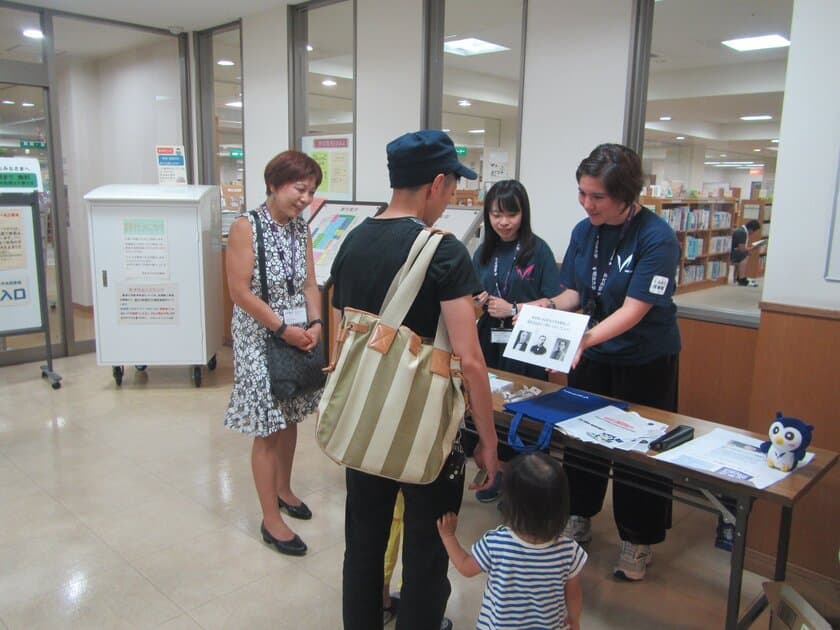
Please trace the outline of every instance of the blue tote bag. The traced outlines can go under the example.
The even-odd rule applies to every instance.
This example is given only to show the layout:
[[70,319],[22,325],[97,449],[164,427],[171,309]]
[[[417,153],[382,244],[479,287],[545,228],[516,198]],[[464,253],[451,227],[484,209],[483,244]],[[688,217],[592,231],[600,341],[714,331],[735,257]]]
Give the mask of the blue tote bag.
[[[566,387],[557,391],[526,400],[505,404],[504,409],[513,414],[508,433],[508,444],[517,452],[532,452],[547,449],[550,443],[552,431],[556,423],[611,405],[626,411],[629,406],[626,402],[618,401],[570,387]],[[523,417],[543,423],[543,427],[535,444],[531,445],[525,443],[518,434],[519,427]]]

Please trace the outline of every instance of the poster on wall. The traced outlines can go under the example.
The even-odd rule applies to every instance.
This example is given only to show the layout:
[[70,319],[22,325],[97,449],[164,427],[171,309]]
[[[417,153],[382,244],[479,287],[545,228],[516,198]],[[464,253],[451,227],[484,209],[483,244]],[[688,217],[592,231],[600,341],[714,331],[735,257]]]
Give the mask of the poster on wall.
[[17,157],[1,157],[0,162],[0,193],[26,193],[35,191],[43,192],[43,186],[39,161],[35,158]]
[[0,335],[40,330],[44,325],[39,288],[39,275],[36,242],[37,205],[0,205]]
[[302,150],[316,161],[322,169],[322,181],[316,195],[336,200],[352,200],[354,193],[352,184],[353,180],[352,162],[353,152],[353,134],[334,134],[330,135],[302,136]]
[[156,158],[158,174],[158,183],[162,185],[187,185],[187,174],[184,147],[181,145],[168,145],[162,146],[156,146]]
[[485,168],[483,179],[488,188],[494,183],[508,178],[508,161],[509,159],[507,151],[491,150],[486,150],[486,158],[484,162]]
[[129,279],[163,280],[169,278],[169,256],[166,229],[166,223],[164,219],[129,218],[123,220],[123,245],[125,277]]
[[326,201],[312,218],[309,223],[312,239],[316,278],[318,285],[323,286],[329,278],[333,261],[345,236],[362,222],[366,218],[375,216],[387,204],[375,202],[344,203],[340,201]]

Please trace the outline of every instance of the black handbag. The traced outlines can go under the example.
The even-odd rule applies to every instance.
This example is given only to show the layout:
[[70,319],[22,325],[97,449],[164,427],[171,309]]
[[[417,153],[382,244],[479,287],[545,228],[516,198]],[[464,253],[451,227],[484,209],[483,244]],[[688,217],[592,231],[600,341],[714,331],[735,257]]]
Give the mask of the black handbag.
[[[326,380],[325,368],[326,364],[321,339],[312,350],[303,351],[289,344],[269,331],[266,344],[267,366],[272,394],[279,400],[286,400],[313,392],[323,387]],[[262,300],[269,304],[263,231],[259,214],[255,211],[250,212],[255,220]]]

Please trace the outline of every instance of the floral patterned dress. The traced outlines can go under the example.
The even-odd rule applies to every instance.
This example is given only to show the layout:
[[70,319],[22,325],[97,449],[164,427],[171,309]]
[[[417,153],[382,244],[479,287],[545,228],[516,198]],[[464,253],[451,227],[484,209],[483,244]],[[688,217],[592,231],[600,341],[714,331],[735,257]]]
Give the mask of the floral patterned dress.
[[[249,435],[264,437],[286,428],[289,423],[298,423],[317,408],[322,390],[285,401],[278,401],[271,393],[267,370],[266,347],[269,331],[238,306],[234,305],[231,328],[234,352],[234,385],[224,422],[225,426]],[[273,310],[280,314],[287,308],[306,306],[303,287],[306,276],[306,250],[308,235],[307,223],[300,217],[292,219],[285,225],[275,223],[264,209],[260,208],[257,212],[263,231],[269,301]],[[259,265],[254,216],[248,212],[247,217],[251,224],[254,261],[250,288],[255,295],[261,296]],[[289,292],[289,284],[293,285],[294,293]],[[292,270],[291,282],[286,282]],[[292,239],[294,239],[294,256],[292,249]]]

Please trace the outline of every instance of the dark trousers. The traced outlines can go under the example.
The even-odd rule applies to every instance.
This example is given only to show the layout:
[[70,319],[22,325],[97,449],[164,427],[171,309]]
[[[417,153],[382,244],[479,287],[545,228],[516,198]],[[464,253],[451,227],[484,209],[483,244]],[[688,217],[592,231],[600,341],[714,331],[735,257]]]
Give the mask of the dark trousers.
[[402,489],[405,502],[403,544],[403,570],[400,606],[396,624],[396,630],[439,630],[451,589],[447,574],[449,560],[436,528],[436,519],[448,512],[458,512],[462,502],[464,482],[463,474],[450,481],[445,465],[443,471],[433,483],[426,485],[404,484],[388,479],[349,469],[345,472],[347,491],[345,525],[346,546],[343,570],[343,621],[345,630],[376,630],[382,628],[382,597],[384,577],[384,556],[387,545],[397,492]]
[[[643,365],[627,366],[610,365],[582,358],[577,367],[569,373],[568,382],[569,386],[635,403],[670,411],[677,411],[678,381],[678,355],[669,355]],[[628,485],[622,481],[640,482],[670,494],[670,486],[667,480],[646,475],[641,477],[631,469],[613,464],[613,511],[620,538],[634,544],[655,544],[664,541],[666,530],[671,526],[671,500]],[[608,482],[606,476],[612,464],[610,460],[581,454],[569,448],[564,457],[571,495],[570,514],[591,518],[601,510]],[[574,464],[585,466],[594,472],[580,470]]]

